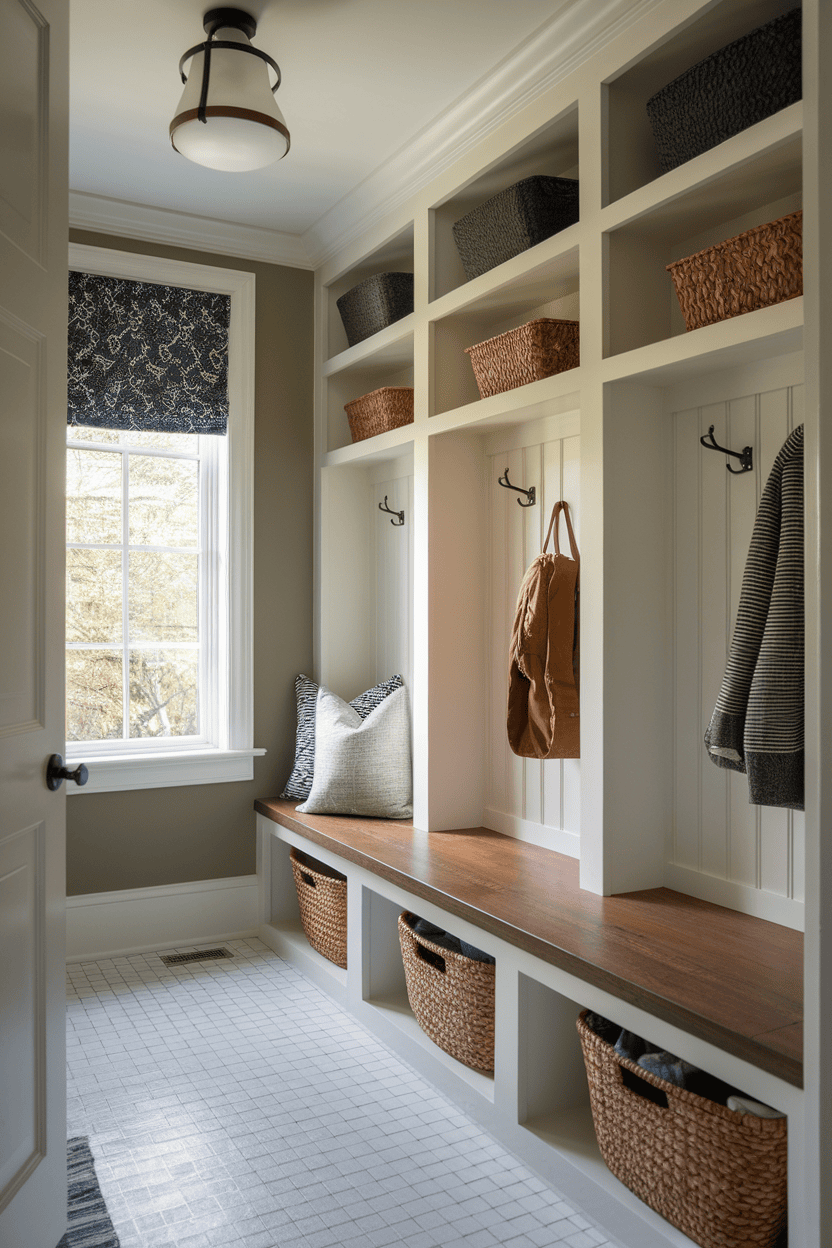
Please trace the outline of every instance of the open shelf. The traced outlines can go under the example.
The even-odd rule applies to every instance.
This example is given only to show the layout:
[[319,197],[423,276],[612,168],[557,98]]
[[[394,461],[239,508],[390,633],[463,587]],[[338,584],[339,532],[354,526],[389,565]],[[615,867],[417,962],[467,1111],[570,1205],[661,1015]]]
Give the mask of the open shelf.
[[352,348],[348,347],[347,337],[337,306],[338,298],[367,278],[383,272],[414,272],[413,223],[409,222],[404,228],[385,240],[368,254],[342,271],[326,288],[326,315],[325,324],[326,344],[323,355],[326,360],[374,342],[379,335],[375,335]]
[[322,368],[322,376],[329,378],[375,368],[381,371],[400,369],[412,364],[414,315],[410,314],[391,324],[370,337],[330,358]]
[[[467,279],[455,245],[452,229],[455,222],[502,190],[529,176],[540,175],[578,179],[578,107],[574,103],[516,147],[496,160],[453,194],[434,206],[432,211],[434,243],[430,287],[430,300],[437,300],[466,283]],[[513,261],[508,261],[489,272],[494,275]],[[474,280],[481,281],[485,274]]]
[[376,1010],[412,1044],[419,1046],[428,1056],[479,1095],[489,1101],[494,1099],[494,1076],[468,1067],[443,1051],[422,1030],[413,1014],[406,993],[398,995],[382,996],[368,998],[368,1004]]
[[617,355],[604,361],[601,372],[605,381],[635,379],[652,386],[664,387],[729,368],[760,363],[773,357],[803,350],[803,298],[799,297],[764,308]]
[[433,438],[457,430],[466,430],[488,432],[577,412],[580,406],[581,369],[577,368],[450,410],[432,418],[428,431]]
[[394,461],[411,450],[414,436],[413,425],[407,425],[378,434],[373,437],[327,452],[321,459],[321,468],[331,468],[343,466]]
[[382,387],[414,387],[414,375],[411,337],[409,345],[405,339],[396,345],[404,345],[405,349],[388,356],[361,358],[352,365],[342,369],[324,381],[328,416],[326,450],[330,452],[353,445],[345,405]]
[[[748,177],[738,180],[734,171],[728,168],[704,185],[698,184],[685,194],[662,202],[607,232],[608,286],[605,356],[613,356],[686,333],[686,327],[667,265],[802,207],[800,138],[797,134],[785,145],[750,162]],[[776,155],[782,177],[772,178],[770,163]]]
[[525,268],[515,280],[487,288],[476,299],[467,301],[455,311],[451,311],[433,323],[433,391],[431,409],[431,417],[482,401],[467,349],[528,322],[543,317],[568,320],[580,320],[578,249],[573,247],[532,268]]
[[[606,171],[605,204],[612,203],[663,176],[646,108],[647,100],[685,71],[740,37],[797,6],[796,0],[721,0],[693,20],[684,23],[668,37],[660,37],[620,73],[610,78],[605,85],[607,128],[605,139]],[[664,177],[672,177],[678,171],[672,171]]]

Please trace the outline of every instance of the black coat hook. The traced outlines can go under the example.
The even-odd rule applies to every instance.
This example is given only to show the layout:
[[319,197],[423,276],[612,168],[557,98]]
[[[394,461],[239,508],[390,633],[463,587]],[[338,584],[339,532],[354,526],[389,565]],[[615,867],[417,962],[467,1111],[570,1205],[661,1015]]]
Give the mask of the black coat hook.
[[752,446],[746,446],[741,453],[732,451],[717,444],[714,438],[714,425],[710,425],[707,435],[700,436],[700,443],[707,449],[711,449],[739,459],[741,464],[739,468],[732,468],[730,464],[726,464],[727,470],[734,475],[739,475],[745,472],[753,470]]
[[506,468],[503,477],[498,477],[498,484],[504,487],[526,495],[528,501],[524,502],[519,498],[516,500],[519,505],[525,507],[535,506],[536,500],[536,490],[534,486],[527,489],[513,485],[509,480],[508,475],[508,468]]
[[378,505],[380,510],[392,516],[391,524],[396,527],[404,526],[404,510],[398,511],[391,510],[387,505],[387,496],[385,496],[383,504]]

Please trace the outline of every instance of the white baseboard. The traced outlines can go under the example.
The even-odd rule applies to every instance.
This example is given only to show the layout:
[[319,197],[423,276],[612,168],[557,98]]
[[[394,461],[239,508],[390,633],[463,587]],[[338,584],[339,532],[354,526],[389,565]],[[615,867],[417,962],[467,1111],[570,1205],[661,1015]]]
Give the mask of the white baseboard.
[[580,856],[580,834],[538,823],[504,812],[486,808],[484,812],[484,822],[485,826],[506,835],[512,836],[519,840],[538,845],[576,859]]
[[676,891],[800,931],[804,931],[804,906],[802,902],[701,872],[690,868],[671,863],[666,865],[664,878],[665,886]]
[[67,897],[67,962],[91,960],[195,944],[213,943],[257,934],[260,923],[257,875],[200,881],[148,888]]

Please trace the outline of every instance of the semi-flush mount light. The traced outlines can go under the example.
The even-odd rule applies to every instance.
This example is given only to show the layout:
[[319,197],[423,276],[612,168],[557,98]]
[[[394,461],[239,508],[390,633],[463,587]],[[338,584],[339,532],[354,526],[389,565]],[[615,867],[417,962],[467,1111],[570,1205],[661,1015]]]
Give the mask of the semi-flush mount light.
[[[196,163],[218,170],[237,172],[262,168],[282,158],[289,150],[291,136],[273,96],[282,81],[279,67],[273,59],[249,43],[256,32],[256,21],[248,14],[236,8],[216,8],[204,13],[203,23],[208,39],[185,53],[179,62],[179,71],[185,87],[170,129],[171,142],[175,150]],[[269,66],[276,72],[276,82],[270,86]],[[190,73],[186,78],[183,65],[192,58]]]

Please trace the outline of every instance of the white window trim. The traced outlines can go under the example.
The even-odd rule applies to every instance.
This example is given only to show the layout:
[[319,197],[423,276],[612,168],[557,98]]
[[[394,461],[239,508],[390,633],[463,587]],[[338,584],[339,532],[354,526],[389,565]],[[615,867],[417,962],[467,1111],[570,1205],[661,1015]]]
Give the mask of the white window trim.
[[[227,713],[216,746],[163,751],[156,745],[145,754],[89,755],[89,780],[85,787],[66,786],[69,794],[226,782],[253,779],[253,758],[267,751],[253,748],[253,509],[255,277],[252,273],[70,243],[69,267],[83,272],[228,294],[231,299],[229,336],[228,523],[228,607],[224,624],[228,632]],[[68,762],[86,761],[84,743],[68,742],[65,749]]]

